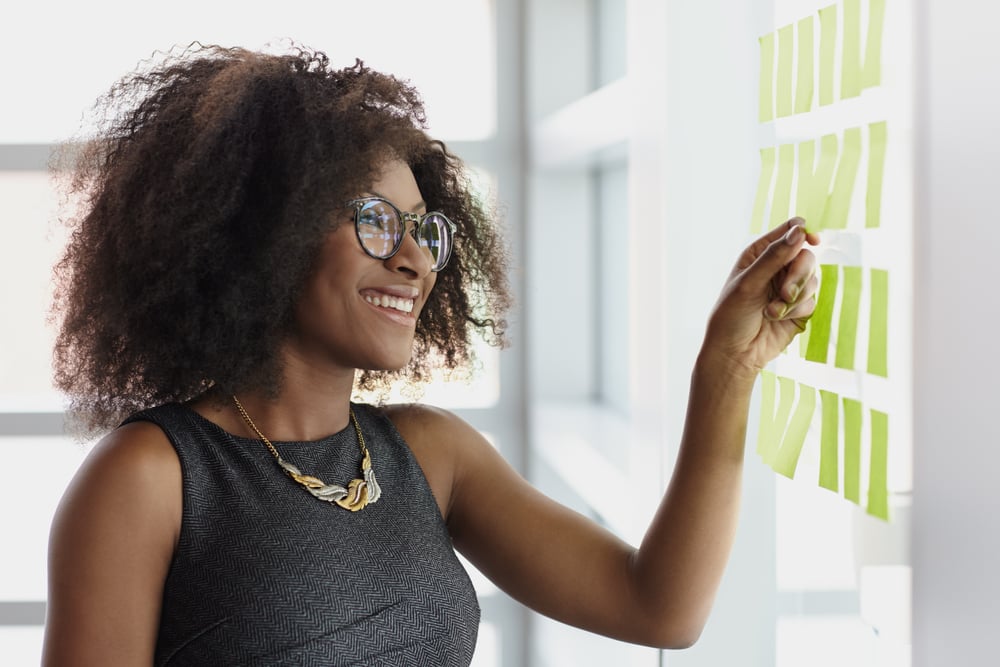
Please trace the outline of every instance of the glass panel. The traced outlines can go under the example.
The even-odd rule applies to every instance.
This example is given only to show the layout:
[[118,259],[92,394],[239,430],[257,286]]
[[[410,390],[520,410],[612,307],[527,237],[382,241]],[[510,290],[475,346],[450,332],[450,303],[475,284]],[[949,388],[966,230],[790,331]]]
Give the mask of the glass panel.
[[39,665],[41,662],[43,627],[32,627],[0,626],[0,657],[5,665]]
[[54,221],[57,201],[52,182],[47,172],[35,171],[0,171],[0,275],[0,302],[3,306],[5,323],[0,351],[0,411],[62,410],[59,397],[52,387],[50,361],[55,329],[46,322],[52,298],[52,268],[65,242],[64,230]]
[[629,3],[618,0],[592,0],[595,4],[596,40],[597,63],[596,80],[597,87],[601,87],[626,76],[626,9]]
[[0,569],[0,601],[39,601],[47,598],[46,568],[48,535],[53,515],[64,490],[87,454],[89,448],[67,437],[11,437],[0,437],[0,450],[4,458],[4,465],[0,467],[0,507],[20,509],[0,513],[0,534],[13,538],[5,541],[3,560],[5,566]]
[[[363,3],[315,3],[306,11],[291,11],[281,6],[259,7],[250,15],[242,4],[231,2],[204,3],[198,0],[178,0],[153,20],[135,20],[134,3],[123,0],[98,0],[59,7],[59,21],[50,20],[53,7],[46,3],[19,3],[15,15],[20,26],[29,28],[5,31],[4,54],[31,54],[31,67],[25,67],[23,57],[0,58],[0,77],[5,87],[5,99],[30,102],[0,106],[0,143],[49,143],[66,139],[77,132],[80,116],[114,81],[159,50],[195,42],[259,48],[289,36],[306,45],[326,51],[335,66],[347,66],[359,57],[369,65],[410,80],[425,97],[432,134],[451,140],[483,139],[495,133],[496,75],[492,0],[443,0],[431,3],[416,3],[409,0],[373,0]],[[58,73],[58,85],[40,85],[39,72]],[[55,49],[39,49],[40,30],[30,26],[44,26],[44,43],[60,45]],[[107,21],[93,21],[94,16],[108,17]],[[119,29],[124,20],[128,29]]]
[[599,212],[596,226],[598,265],[596,292],[599,300],[597,319],[598,341],[597,346],[598,380],[596,384],[600,400],[624,415],[629,414],[629,264],[628,260],[629,234],[628,164],[601,166],[597,172],[597,190],[599,201]]

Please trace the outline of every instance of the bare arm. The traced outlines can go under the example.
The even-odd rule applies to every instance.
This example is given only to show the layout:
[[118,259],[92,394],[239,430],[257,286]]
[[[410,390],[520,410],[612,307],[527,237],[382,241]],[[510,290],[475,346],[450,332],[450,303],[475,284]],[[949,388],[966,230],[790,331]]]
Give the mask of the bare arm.
[[488,576],[516,598],[540,612],[576,626],[630,642],[670,648],[690,646],[702,632],[731,548],[737,521],[749,401],[757,372],[793,339],[815,307],[815,257],[801,248],[806,238],[794,220],[762,237],[741,256],[715,309],[693,374],[685,429],[671,483],[639,549],[634,549],[587,519],[543,497],[515,473],[474,431],[454,418],[443,417],[436,436],[452,451],[456,462],[448,519],[457,547]]
[[133,423],[112,432],[95,447],[65,493],[53,521],[49,549],[49,593],[42,665],[61,666],[152,665],[163,585],[177,539],[181,515],[181,475],[178,457],[162,432],[150,423]]

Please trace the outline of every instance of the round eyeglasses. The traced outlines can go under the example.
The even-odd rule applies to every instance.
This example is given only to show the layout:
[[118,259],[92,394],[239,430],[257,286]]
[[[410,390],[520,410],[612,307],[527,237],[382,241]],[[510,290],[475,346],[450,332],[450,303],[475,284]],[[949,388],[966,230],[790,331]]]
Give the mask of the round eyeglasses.
[[395,255],[402,245],[408,221],[413,223],[410,233],[420,247],[429,253],[432,265],[431,270],[437,272],[444,268],[452,253],[455,224],[440,212],[429,212],[422,215],[403,212],[389,201],[380,197],[366,197],[350,201],[347,205],[354,208],[354,215],[357,237],[364,251],[370,256],[377,259],[387,259]]

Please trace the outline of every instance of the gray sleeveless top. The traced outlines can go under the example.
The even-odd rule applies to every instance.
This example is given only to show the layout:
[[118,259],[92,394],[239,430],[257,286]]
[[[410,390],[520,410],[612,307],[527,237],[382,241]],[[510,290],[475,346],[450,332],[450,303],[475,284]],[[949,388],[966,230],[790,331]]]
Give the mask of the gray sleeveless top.
[[[383,496],[356,514],[315,498],[283,473],[261,441],[233,436],[185,406],[171,404],[140,412],[127,421],[152,421],[166,433],[180,458],[183,478],[183,512],[179,541],[165,584],[155,659],[156,666],[300,665],[305,666],[466,666],[472,661],[479,621],[479,607],[471,580],[457,558],[446,527],[421,469],[392,423],[375,408],[354,404]],[[307,473],[341,485],[359,475],[361,455],[355,431],[350,424],[344,430],[317,442],[274,442],[283,458]]]

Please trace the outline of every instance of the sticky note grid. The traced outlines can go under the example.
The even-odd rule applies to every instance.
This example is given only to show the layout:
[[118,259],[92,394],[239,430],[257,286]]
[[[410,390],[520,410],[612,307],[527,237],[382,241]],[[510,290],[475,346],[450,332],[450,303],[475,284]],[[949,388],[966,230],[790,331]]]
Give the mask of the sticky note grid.
[[[777,473],[793,479],[805,452],[819,463],[817,484],[883,520],[889,520],[890,413],[866,405],[863,396],[849,395],[815,380],[828,371],[810,374],[810,382],[763,370],[756,454]],[[866,235],[882,228],[883,176],[892,136],[887,121],[878,119],[759,148],[759,172],[751,208],[749,230],[755,237],[796,215],[805,217],[809,231],[830,230],[858,235],[863,249]],[[838,109],[882,85],[882,47],[886,9],[885,0],[841,0],[759,36],[759,88],[758,123],[779,125],[798,115],[822,113],[833,119]],[[881,379],[889,379],[890,330],[889,311],[891,267],[825,263],[820,266],[821,289],[808,328],[788,351],[811,367]]]

